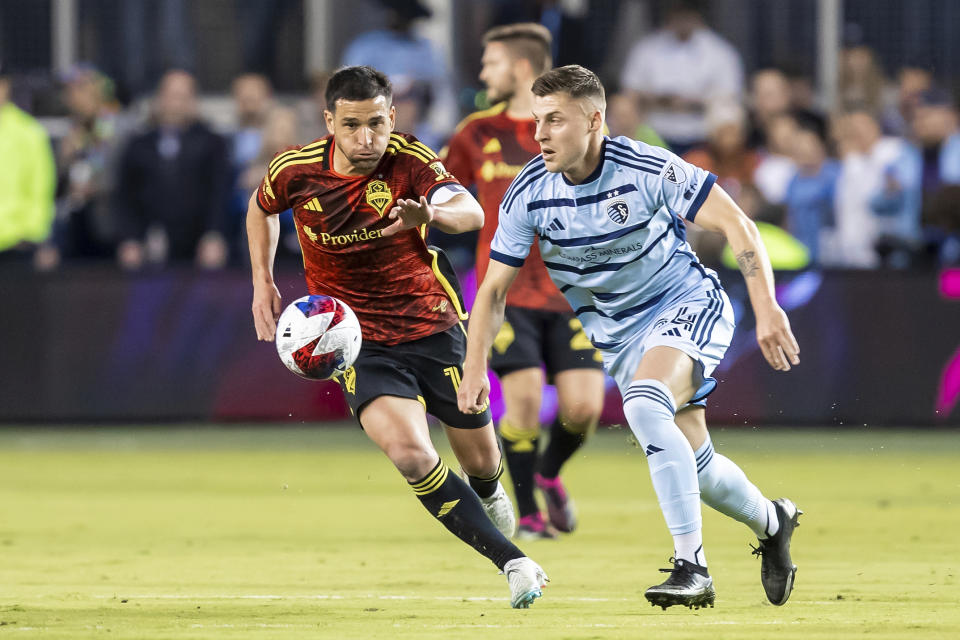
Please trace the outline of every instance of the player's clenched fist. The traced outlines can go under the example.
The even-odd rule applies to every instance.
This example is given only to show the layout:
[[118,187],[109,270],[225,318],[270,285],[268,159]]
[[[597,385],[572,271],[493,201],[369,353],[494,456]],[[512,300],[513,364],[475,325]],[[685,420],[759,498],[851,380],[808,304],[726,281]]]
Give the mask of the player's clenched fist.
[[281,303],[281,296],[275,284],[271,282],[269,285],[265,284],[255,285],[252,307],[252,311],[258,340],[271,341],[275,338],[277,320],[282,310]]
[[462,413],[473,414],[481,412],[487,408],[487,401],[490,390],[490,383],[485,371],[481,372],[464,368],[463,375],[458,391],[458,407]]

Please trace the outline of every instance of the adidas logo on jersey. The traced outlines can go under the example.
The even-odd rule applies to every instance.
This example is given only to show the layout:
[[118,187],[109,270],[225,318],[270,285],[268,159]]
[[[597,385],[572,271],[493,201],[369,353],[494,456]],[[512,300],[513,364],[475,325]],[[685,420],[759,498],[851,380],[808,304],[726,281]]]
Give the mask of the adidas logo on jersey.
[[484,153],[496,153],[501,151],[502,147],[500,141],[496,138],[491,138],[484,146],[481,151]]
[[565,226],[559,221],[561,220],[554,218],[547,226],[547,228],[554,231],[561,231],[565,230]]
[[303,205],[303,208],[310,211],[319,212],[324,212],[318,198],[315,197],[311,200]]

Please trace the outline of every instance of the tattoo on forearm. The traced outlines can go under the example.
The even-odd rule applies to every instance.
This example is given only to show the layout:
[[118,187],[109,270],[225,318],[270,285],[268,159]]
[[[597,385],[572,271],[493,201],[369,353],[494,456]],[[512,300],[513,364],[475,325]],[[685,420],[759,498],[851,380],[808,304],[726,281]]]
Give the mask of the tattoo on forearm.
[[736,257],[739,267],[745,278],[749,278],[754,276],[759,272],[760,268],[754,251],[750,251],[749,250],[741,253]]

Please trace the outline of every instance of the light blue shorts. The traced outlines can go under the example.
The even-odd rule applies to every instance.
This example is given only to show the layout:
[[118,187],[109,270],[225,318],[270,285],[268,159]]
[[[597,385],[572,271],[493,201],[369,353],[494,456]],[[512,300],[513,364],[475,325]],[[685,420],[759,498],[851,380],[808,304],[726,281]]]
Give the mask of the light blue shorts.
[[715,389],[717,382],[710,376],[721,360],[732,339],[735,321],[731,304],[725,292],[720,289],[697,290],[665,307],[655,315],[653,321],[639,327],[635,335],[614,349],[602,351],[605,371],[616,381],[622,395],[631,383],[643,356],[647,350],[657,346],[673,347],[685,353],[700,365],[695,370],[697,389],[689,404],[700,404]]

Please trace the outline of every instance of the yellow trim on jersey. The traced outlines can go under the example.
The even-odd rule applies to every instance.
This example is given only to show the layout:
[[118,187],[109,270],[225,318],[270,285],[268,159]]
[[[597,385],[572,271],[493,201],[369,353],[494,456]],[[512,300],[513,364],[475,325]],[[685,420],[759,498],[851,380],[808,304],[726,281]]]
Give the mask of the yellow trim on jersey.
[[[313,145],[309,145],[298,152],[286,158],[281,162],[273,165],[269,172],[270,181],[275,181],[281,171],[291,166],[321,162],[324,158],[326,139]],[[316,157],[309,157],[316,153],[320,154]]]
[[505,101],[497,104],[487,109],[475,112],[465,117],[456,127],[454,134],[459,133],[466,125],[475,120],[482,118],[495,116],[505,111],[507,107],[507,103]]
[[428,225],[424,224],[420,226],[420,232],[421,238],[425,240],[426,239],[427,231],[427,226]]
[[421,160],[427,164],[435,161],[436,155],[430,148],[418,141],[408,141],[396,134],[391,134],[390,142],[388,144],[386,151],[393,154],[400,153],[405,153]]
[[431,267],[435,275],[448,296],[456,311],[460,320],[467,320],[469,316],[461,305],[455,289],[441,271],[438,266],[439,254],[434,250],[428,249],[428,252],[433,256]]
[[417,141],[411,144],[411,146],[416,148],[424,153],[427,157],[429,162],[434,160],[438,156],[434,151],[421,142]]
[[427,164],[433,160],[429,156],[425,156],[422,152],[410,146],[403,148],[399,149],[399,153],[404,153],[410,155],[419,159]]
[[270,161],[268,169],[272,172],[279,163],[280,164],[285,160],[296,154],[306,151],[312,151],[322,146],[327,142],[323,139],[307,145],[299,149],[292,149],[280,154]]
[[395,154],[398,149],[406,145],[407,141],[403,138],[397,134],[390,134],[390,142],[388,143],[387,150],[388,151]]

